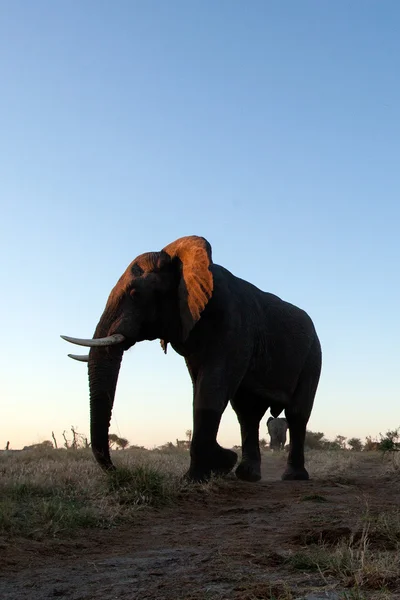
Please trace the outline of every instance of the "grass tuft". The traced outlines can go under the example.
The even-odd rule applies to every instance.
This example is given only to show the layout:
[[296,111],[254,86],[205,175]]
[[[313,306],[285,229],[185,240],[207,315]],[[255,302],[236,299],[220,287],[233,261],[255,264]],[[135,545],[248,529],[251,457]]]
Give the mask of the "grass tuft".
[[121,467],[107,475],[108,491],[115,496],[120,504],[146,505],[151,506],[158,506],[169,503],[175,495],[175,488],[167,475],[147,465],[144,465],[132,468]]
[[323,496],[319,494],[308,494],[310,495],[306,495],[301,498],[301,501],[309,501],[319,503],[324,503],[329,501]]

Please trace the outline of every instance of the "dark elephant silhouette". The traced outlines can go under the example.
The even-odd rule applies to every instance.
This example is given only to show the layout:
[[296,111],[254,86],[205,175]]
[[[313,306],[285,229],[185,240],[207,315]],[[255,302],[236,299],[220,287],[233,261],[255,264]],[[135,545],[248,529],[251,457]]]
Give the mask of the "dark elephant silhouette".
[[319,380],[321,367],[321,346],[312,321],[306,312],[270,293],[265,292],[213,262],[211,246],[202,236],[188,236],[176,240],[159,251],[142,254],[130,264],[111,292],[92,339],[63,338],[73,343],[92,348],[88,356],[69,355],[78,360],[88,361],[90,396],[91,444],[95,458],[105,470],[114,469],[109,450],[108,431],[123,352],[142,340],[160,339],[166,353],[168,344],[184,358],[193,384],[193,434],[190,450],[191,463],[187,476],[192,481],[208,480],[212,473],[225,474],[231,471],[238,459],[234,451],[222,448],[216,440],[222,414],[230,400],[240,423],[242,442],[242,459],[236,470],[237,478],[254,482],[261,478],[261,458],[259,444],[259,424],[267,409],[276,417],[284,410],[290,432],[291,443],[283,479],[309,479],[304,464],[304,443],[306,430]]

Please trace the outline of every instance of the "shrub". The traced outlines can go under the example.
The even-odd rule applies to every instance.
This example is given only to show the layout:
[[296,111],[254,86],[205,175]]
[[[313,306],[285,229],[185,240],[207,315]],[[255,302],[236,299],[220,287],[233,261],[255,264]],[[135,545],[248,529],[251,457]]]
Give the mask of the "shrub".
[[357,438],[350,438],[347,443],[348,443],[348,446],[354,451],[360,451],[363,449],[363,445],[361,439]]
[[391,431],[387,431],[385,435],[380,434],[381,439],[379,443],[378,449],[384,453],[397,451],[400,450],[400,444],[399,437],[400,439],[399,427],[395,430]]

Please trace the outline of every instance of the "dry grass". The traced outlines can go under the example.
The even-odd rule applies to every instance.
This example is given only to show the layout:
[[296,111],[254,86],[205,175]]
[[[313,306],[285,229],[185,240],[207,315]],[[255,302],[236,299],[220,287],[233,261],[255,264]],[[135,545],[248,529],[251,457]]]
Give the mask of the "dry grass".
[[296,593],[291,591],[290,587],[284,584],[279,584],[267,582],[263,583],[255,583],[251,581],[246,581],[245,583],[236,586],[233,591],[229,593],[229,597],[226,593],[216,595],[212,590],[210,596],[206,590],[198,591],[183,596],[179,596],[177,600],[207,600],[207,598],[214,600],[243,600],[300,600]]
[[0,456],[0,534],[40,538],[67,534],[82,527],[107,527],[133,518],[137,511],[146,506],[158,506],[173,501],[184,487],[180,480],[189,460],[186,452],[163,453],[135,450],[115,453],[115,462],[119,469],[107,477],[94,462],[91,452],[87,450],[69,451],[44,451],[35,451]]
[[[364,465],[370,467],[373,463],[376,476],[381,477],[387,475],[391,476],[397,473],[400,477],[400,453],[392,453],[384,457],[380,452],[356,452],[348,450],[306,450],[305,455],[305,465],[312,479],[327,480],[334,480],[339,483],[351,482],[357,476]],[[262,461],[282,463],[282,471],[283,471],[287,455],[287,452],[278,452],[262,451]]]
[[190,495],[196,496],[213,494],[225,487],[226,481],[216,478],[205,484],[188,484],[181,479],[189,464],[189,453],[183,450],[169,451],[130,449],[113,453],[113,460],[118,470],[107,475],[103,473],[94,460],[90,450],[81,449],[76,451],[54,450],[38,450],[9,454],[0,454],[0,535],[25,537],[39,539],[51,536],[67,536],[80,528],[89,527],[108,528],[134,519],[139,511],[151,507],[158,507],[170,504]]
[[327,584],[333,579],[340,582],[344,587],[353,587],[356,591],[365,590],[398,590],[400,583],[400,510],[388,512],[379,512],[376,516],[371,515],[368,506],[360,519],[359,527],[352,533],[343,537],[334,543],[322,537],[316,544],[312,538],[309,546],[292,554],[288,559],[291,566],[297,570],[318,572]]
[[379,590],[383,588],[396,590],[400,580],[400,558],[390,552],[370,550],[367,538],[363,539],[356,543],[352,540],[338,544],[334,549],[321,544],[304,551],[297,552],[290,559],[291,566],[302,571],[317,571],[323,576],[328,584],[330,578],[334,578],[347,587],[353,586],[360,588]]
[[394,452],[390,453],[387,453],[382,460],[383,466],[386,474],[392,478],[400,479],[400,452]]
[[[195,600],[208,597],[214,600],[227,600],[226,592],[218,589],[217,584],[233,586],[228,596],[234,600],[295,600],[303,590],[348,590],[337,597],[343,600],[389,599],[400,587],[400,508],[380,497],[380,485],[390,489],[400,472],[398,453],[383,457],[376,452],[364,453],[341,451],[308,451],[305,463],[315,483],[287,487],[293,498],[288,504],[281,484],[274,484],[284,466],[286,453],[263,452],[263,462],[270,480],[258,487],[248,485],[250,504],[242,497],[247,487],[240,485],[241,501],[235,494],[231,476],[224,480],[216,479],[204,485],[189,485],[180,479],[189,465],[189,452],[182,450],[153,451],[130,449],[112,453],[118,470],[110,475],[104,474],[95,463],[90,450],[66,451],[43,450],[0,455],[0,534],[13,544],[17,536],[44,541],[56,537],[64,540],[84,528],[112,528],[120,524],[135,522],[142,511],[186,501],[175,511],[168,510],[166,517],[193,507],[200,507],[202,520],[221,510],[221,539],[226,522],[231,527],[224,539],[225,546],[212,555],[212,560],[205,563],[205,580],[211,582],[208,593],[198,588],[180,600]],[[258,493],[279,495],[271,505],[282,525],[285,534],[260,510]],[[261,527],[268,527],[258,540],[248,535],[247,524],[259,520]],[[264,536],[277,536],[280,546],[266,546]],[[357,518],[359,497],[362,514]]]
[[367,452],[357,452],[346,450],[331,450],[325,451],[314,450],[306,452],[306,466],[312,479],[331,480],[337,483],[349,484],[354,483],[355,478],[366,471],[368,477],[371,475],[370,470],[372,466],[376,478],[388,477],[398,479],[400,476],[400,452],[396,453],[388,453],[384,456],[379,452],[375,451]]
[[360,455],[349,451],[334,450],[328,451],[323,451],[314,450],[306,452],[306,466],[311,477],[316,479],[345,478],[354,474],[355,464]]
[[[130,449],[112,453],[118,470],[107,477],[95,463],[90,450],[67,451],[63,450],[39,450],[8,454],[0,453],[0,535],[42,538],[49,536],[67,535],[81,527],[109,527],[134,519],[140,509],[173,503],[183,497],[218,493],[228,482],[213,480],[208,484],[195,486],[182,483],[181,477],[189,465],[189,453],[183,450],[159,451]],[[339,451],[312,451],[307,453],[307,466],[313,479],[331,479],[344,482],[351,480],[358,468],[359,461],[373,460],[358,453]],[[399,516],[380,516],[379,525],[382,535],[393,540],[392,547],[400,538]],[[398,473],[400,469],[397,456],[387,458],[383,461],[374,453],[373,459],[383,474],[390,472]],[[285,453],[263,453],[263,461],[281,461],[284,465]],[[317,495],[304,496],[303,501],[324,502],[324,498]]]
[[366,519],[365,519],[369,526],[369,537],[373,545],[388,550],[400,551],[400,509],[399,509],[388,512],[378,512],[378,514],[374,516],[367,514]]

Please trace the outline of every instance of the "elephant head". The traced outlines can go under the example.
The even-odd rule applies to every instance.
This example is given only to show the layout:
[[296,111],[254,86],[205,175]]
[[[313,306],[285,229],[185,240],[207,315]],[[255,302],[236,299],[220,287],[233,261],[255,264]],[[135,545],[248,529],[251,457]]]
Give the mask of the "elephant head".
[[203,237],[189,236],[177,240],[158,252],[151,252],[140,255],[130,264],[111,292],[92,339],[81,339],[61,336],[68,341],[91,348],[88,357],[70,356],[79,360],[88,361],[90,400],[91,445],[96,460],[106,470],[114,468],[109,451],[108,433],[118,376],[123,353],[137,342],[160,338],[165,352],[168,341],[178,344],[185,343],[212,295],[213,286],[211,246]]

